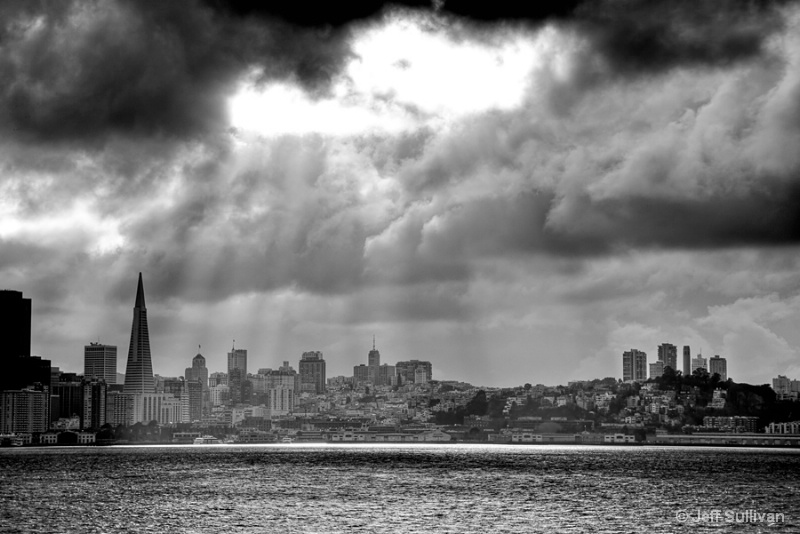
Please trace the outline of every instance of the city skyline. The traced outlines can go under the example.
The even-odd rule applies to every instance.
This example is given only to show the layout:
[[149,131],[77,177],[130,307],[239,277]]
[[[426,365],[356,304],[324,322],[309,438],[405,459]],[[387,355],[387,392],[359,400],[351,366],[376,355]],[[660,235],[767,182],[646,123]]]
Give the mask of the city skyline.
[[93,340],[125,349],[130,333],[131,277],[140,271],[148,281],[149,325],[154,373],[181,376],[201,345],[210,370],[223,370],[232,339],[248,351],[249,368],[272,367],[312,350],[325,353],[328,376],[345,375],[363,361],[376,334],[384,361],[430,360],[434,376],[492,386],[531,381],[546,383],[619,375],[621,353],[634,347],[653,357],[661,343],[692,347],[691,357],[723,355],[735,380],[762,385],[777,375],[800,376],[800,226],[798,216],[800,121],[800,6],[781,2],[586,2],[472,13],[455,3],[406,3],[293,11],[289,6],[253,8],[246,2],[95,3],[78,0],[49,4],[8,3],[0,7],[2,32],[0,96],[0,287],[23,292],[33,302],[32,352],[66,369],[81,370],[84,347]]
[[[703,357],[700,352],[691,358],[691,346],[683,345],[683,370],[676,355],[678,347],[670,343],[662,343],[658,345],[656,359],[651,362],[645,351],[631,349],[622,353],[621,381],[628,382],[633,381],[644,382],[661,376],[667,367],[688,376],[698,368],[705,369],[709,375],[719,374],[722,381],[728,380],[727,358],[718,355]],[[130,346],[124,376],[126,392],[140,392],[152,389],[144,382],[155,384],[154,376],[170,379],[169,374],[161,375],[153,371],[149,345],[149,334],[142,273],[139,273],[136,292]],[[396,365],[380,364],[380,353],[376,347],[376,338],[373,334],[372,347],[367,356],[367,364],[362,363],[355,365],[350,379],[378,384],[390,384],[388,377],[379,377],[378,372],[383,368],[408,380],[406,366],[421,373],[424,381],[431,381],[433,366],[431,362],[409,361],[398,361]],[[120,374],[116,372],[117,346],[91,342],[84,349],[84,373],[87,378],[102,378],[109,384],[115,384]],[[318,393],[325,389],[326,364],[322,351],[304,351],[299,360],[300,377],[307,375],[310,382],[317,385],[310,388]],[[22,329],[25,338],[31,329],[30,320],[31,299],[24,299],[22,292],[3,290],[2,297],[9,300],[3,310],[10,312],[6,318],[11,323],[26,325]],[[229,380],[234,379],[240,382],[255,373],[247,372],[248,349],[236,349],[234,341],[227,355],[227,373],[216,371],[215,375],[223,374]],[[192,367],[185,368],[185,373],[179,377],[189,381],[200,379],[207,389],[209,370],[206,366],[206,358],[199,352],[191,359]],[[602,376],[574,378],[565,383],[612,377],[620,378],[612,372]],[[17,301],[24,304],[21,314],[14,313],[19,308]],[[290,362],[285,360],[278,370],[284,369]],[[259,375],[273,368],[259,368]],[[690,357],[690,369],[686,369],[686,357]],[[521,384],[503,384],[507,387],[515,387]],[[132,378],[128,378],[128,369],[132,369]],[[232,371],[242,371],[233,378]],[[366,373],[364,377],[359,377],[359,371]],[[346,373],[336,378],[348,377]],[[423,363],[425,367],[417,368]]]

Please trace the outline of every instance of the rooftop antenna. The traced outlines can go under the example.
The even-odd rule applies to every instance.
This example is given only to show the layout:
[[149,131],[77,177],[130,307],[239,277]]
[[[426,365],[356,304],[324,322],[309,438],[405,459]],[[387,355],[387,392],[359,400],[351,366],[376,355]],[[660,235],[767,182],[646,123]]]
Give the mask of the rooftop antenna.
[[375,349],[375,336],[373,333],[373,352]]
[[235,338],[233,341],[232,348],[232,352],[235,351]]

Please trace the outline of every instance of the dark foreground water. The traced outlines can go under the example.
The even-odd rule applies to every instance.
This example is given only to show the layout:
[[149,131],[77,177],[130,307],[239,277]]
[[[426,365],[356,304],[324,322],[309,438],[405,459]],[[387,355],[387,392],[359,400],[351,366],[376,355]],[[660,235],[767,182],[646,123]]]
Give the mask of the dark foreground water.
[[187,533],[350,532],[549,533],[800,532],[800,451],[752,449],[546,446],[298,445],[261,445],[253,446],[221,446],[0,449],[0,532],[132,532]]

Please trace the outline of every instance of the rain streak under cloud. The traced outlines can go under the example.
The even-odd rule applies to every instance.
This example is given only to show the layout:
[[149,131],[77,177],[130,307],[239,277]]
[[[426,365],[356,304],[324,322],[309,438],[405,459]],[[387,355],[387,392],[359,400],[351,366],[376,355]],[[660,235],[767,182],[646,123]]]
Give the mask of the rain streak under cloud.
[[434,376],[488,385],[543,384],[621,374],[621,352],[636,347],[654,357],[658,343],[690,344],[693,353],[724,355],[734,380],[762,383],[779,374],[800,375],[798,240],[800,233],[800,10],[789,2],[583,2],[531,13],[499,3],[496,11],[468,12],[459,2],[428,6],[376,6],[366,12],[253,11],[245,3],[9,2],[0,7],[0,273],[3,285],[33,298],[33,349],[65,370],[80,370],[83,345],[93,340],[126,346],[137,273],[143,271],[148,299],[155,373],[179,376],[201,343],[210,368],[222,370],[231,340],[249,350],[253,368],[275,366],[308,350],[323,350],[332,375],[347,374],[365,359],[374,333],[385,361],[422,358],[434,362]]

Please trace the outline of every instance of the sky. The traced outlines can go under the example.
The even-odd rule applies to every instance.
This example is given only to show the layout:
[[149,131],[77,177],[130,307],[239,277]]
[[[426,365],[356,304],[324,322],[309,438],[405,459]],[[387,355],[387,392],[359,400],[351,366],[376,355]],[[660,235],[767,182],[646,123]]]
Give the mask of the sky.
[[658,344],[690,345],[692,354],[727,357],[729,376],[738,382],[768,383],[779,374],[800,379],[800,5],[790,2],[618,0],[594,2],[469,2],[338,2],[320,10],[283,1],[260,7],[241,1],[92,1],[32,2],[11,0],[0,4],[0,288],[17,290],[33,300],[32,350],[66,371],[82,372],[83,346],[95,340],[118,346],[118,370],[124,373],[138,273],[143,272],[154,371],[164,376],[181,376],[199,349],[211,371],[224,371],[230,346],[247,349],[249,370],[297,362],[304,351],[322,350],[329,376],[346,375],[366,359],[374,336],[384,364],[413,358],[432,361],[434,377],[493,387],[622,376],[622,353],[635,347],[655,362]]

